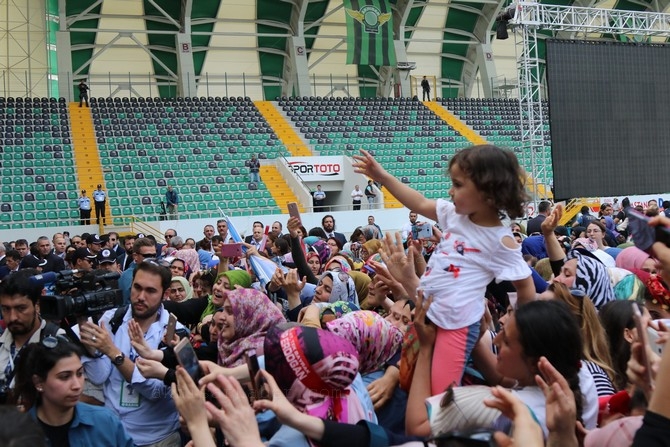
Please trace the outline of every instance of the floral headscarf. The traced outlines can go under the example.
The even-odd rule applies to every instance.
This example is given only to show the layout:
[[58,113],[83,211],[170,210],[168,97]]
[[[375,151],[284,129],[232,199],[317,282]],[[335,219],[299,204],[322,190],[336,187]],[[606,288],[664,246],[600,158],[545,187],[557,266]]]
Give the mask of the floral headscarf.
[[359,306],[358,297],[353,279],[347,273],[326,271],[321,277],[321,280],[327,276],[332,278],[333,284],[331,294],[328,302],[333,303],[337,301],[346,301]]
[[286,321],[282,313],[270,300],[265,294],[254,289],[238,289],[228,292],[226,296],[230,303],[234,318],[235,340],[227,341],[220,336],[218,341],[219,359],[219,365],[226,367],[236,366],[244,362],[244,354],[251,349],[255,349],[258,355],[263,354],[264,339],[267,331],[272,327]]
[[342,316],[352,312],[360,310],[355,304],[344,301],[339,301],[332,303],[314,303],[319,309],[319,316],[321,321],[326,312],[330,311],[336,318],[341,318]]
[[184,248],[176,251],[175,257],[184,261],[184,262],[188,267],[191,274],[195,274],[201,270],[199,256],[196,250],[189,248]]
[[403,339],[402,332],[375,312],[362,310],[347,314],[340,318],[327,323],[327,330],[346,339],[353,344],[359,354],[360,368],[361,374],[368,374],[378,370],[394,356],[400,350]]
[[325,330],[309,327],[294,326],[287,329],[284,324],[270,329],[267,334],[264,347],[266,369],[274,378],[291,403],[302,412],[324,419],[345,423],[355,423],[367,417],[357,396],[350,388],[358,372],[359,364],[359,357],[354,347],[347,340]]

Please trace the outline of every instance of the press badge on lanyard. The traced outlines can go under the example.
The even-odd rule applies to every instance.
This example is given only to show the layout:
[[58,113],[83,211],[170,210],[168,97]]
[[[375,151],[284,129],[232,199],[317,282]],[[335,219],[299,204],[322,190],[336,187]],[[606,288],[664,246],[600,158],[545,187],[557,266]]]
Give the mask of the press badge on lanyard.
[[133,389],[132,385],[124,381],[123,384],[120,396],[120,406],[128,408],[135,408],[140,406],[140,394]]
[[[127,408],[136,408],[140,406],[140,394],[134,390],[132,384],[131,384],[123,380],[122,384],[122,388],[120,396],[120,406]],[[129,356],[130,360],[134,362],[137,355],[132,348]]]

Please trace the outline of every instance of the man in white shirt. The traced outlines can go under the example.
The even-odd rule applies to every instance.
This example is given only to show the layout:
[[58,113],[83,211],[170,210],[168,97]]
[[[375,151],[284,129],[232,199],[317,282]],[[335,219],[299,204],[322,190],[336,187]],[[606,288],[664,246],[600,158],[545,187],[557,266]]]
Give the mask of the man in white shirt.
[[321,212],[325,210],[324,204],[326,197],[326,193],[321,189],[321,185],[317,185],[317,191],[313,192],[313,202],[314,212]]
[[355,185],[355,187],[351,194],[353,206],[353,210],[360,210],[361,208],[361,203],[363,195],[364,195],[362,190],[360,190],[359,185]]

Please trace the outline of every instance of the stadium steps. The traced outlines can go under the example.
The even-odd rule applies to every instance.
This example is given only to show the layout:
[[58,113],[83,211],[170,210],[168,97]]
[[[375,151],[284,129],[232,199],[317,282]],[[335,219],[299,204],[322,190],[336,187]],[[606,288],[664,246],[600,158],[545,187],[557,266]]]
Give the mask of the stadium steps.
[[[103,173],[103,169],[97,146],[95,132],[90,107],[79,107],[79,103],[71,102],[69,105],[69,111],[75,166],[75,170],[77,177],[77,182],[81,189],[85,189],[91,199],[93,210],[93,202],[92,193],[96,189],[98,184],[102,184],[105,191],[107,190]],[[109,200],[106,203],[106,215],[111,216]]]
[[282,143],[293,156],[313,156],[312,152],[307,146],[301,138],[295,131],[291,125],[270,101],[254,101],[256,107]]
[[[491,144],[460,119],[436,102],[424,101],[424,105],[467,139],[472,145]],[[530,194],[533,195],[536,191],[538,196],[543,198],[552,197],[551,191],[542,184],[536,183],[531,174],[527,173],[526,177],[527,185]]]
[[273,165],[261,165],[260,173],[261,179],[266,186],[281,213],[287,213],[287,203],[291,202],[295,202],[299,204],[299,208],[302,213],[306,211],[290,188],[277,168]]

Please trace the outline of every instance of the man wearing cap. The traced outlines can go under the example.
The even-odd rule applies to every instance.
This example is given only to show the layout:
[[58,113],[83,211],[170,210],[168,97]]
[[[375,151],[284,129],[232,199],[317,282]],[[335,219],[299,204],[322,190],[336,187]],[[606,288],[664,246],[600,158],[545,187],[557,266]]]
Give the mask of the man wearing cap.
[[71,262],[73,269],[80,270],[90,270],[94,268],[94,264],[96,257],[96,255],[92,253],[86,248],[78,248],[70,255]]
[[104,218],[102,223],[106,225],[105,213],[106,197],[106,192],[102,190],[102,185],[98,184],[96,189],[93,194],[97,224],[100,224],[100,217]]
[[80,212],[80,225],[90,225],[91,207],[91,202],[90,198],[86,196],[86,190],[82,190],[81,195],[78,200],[78,205]]
[[99,252],[97,256],[98,266],[98,270],[104,270],[110,272],[119,272],[118,266],[116,262],[116,255],[114,251],[109,248],[105,248]]
[[100,251],[102,247],[103,242],[101,238],[96,234],[90,234],[86,239],[87,247],[92,254],[97,255]]

